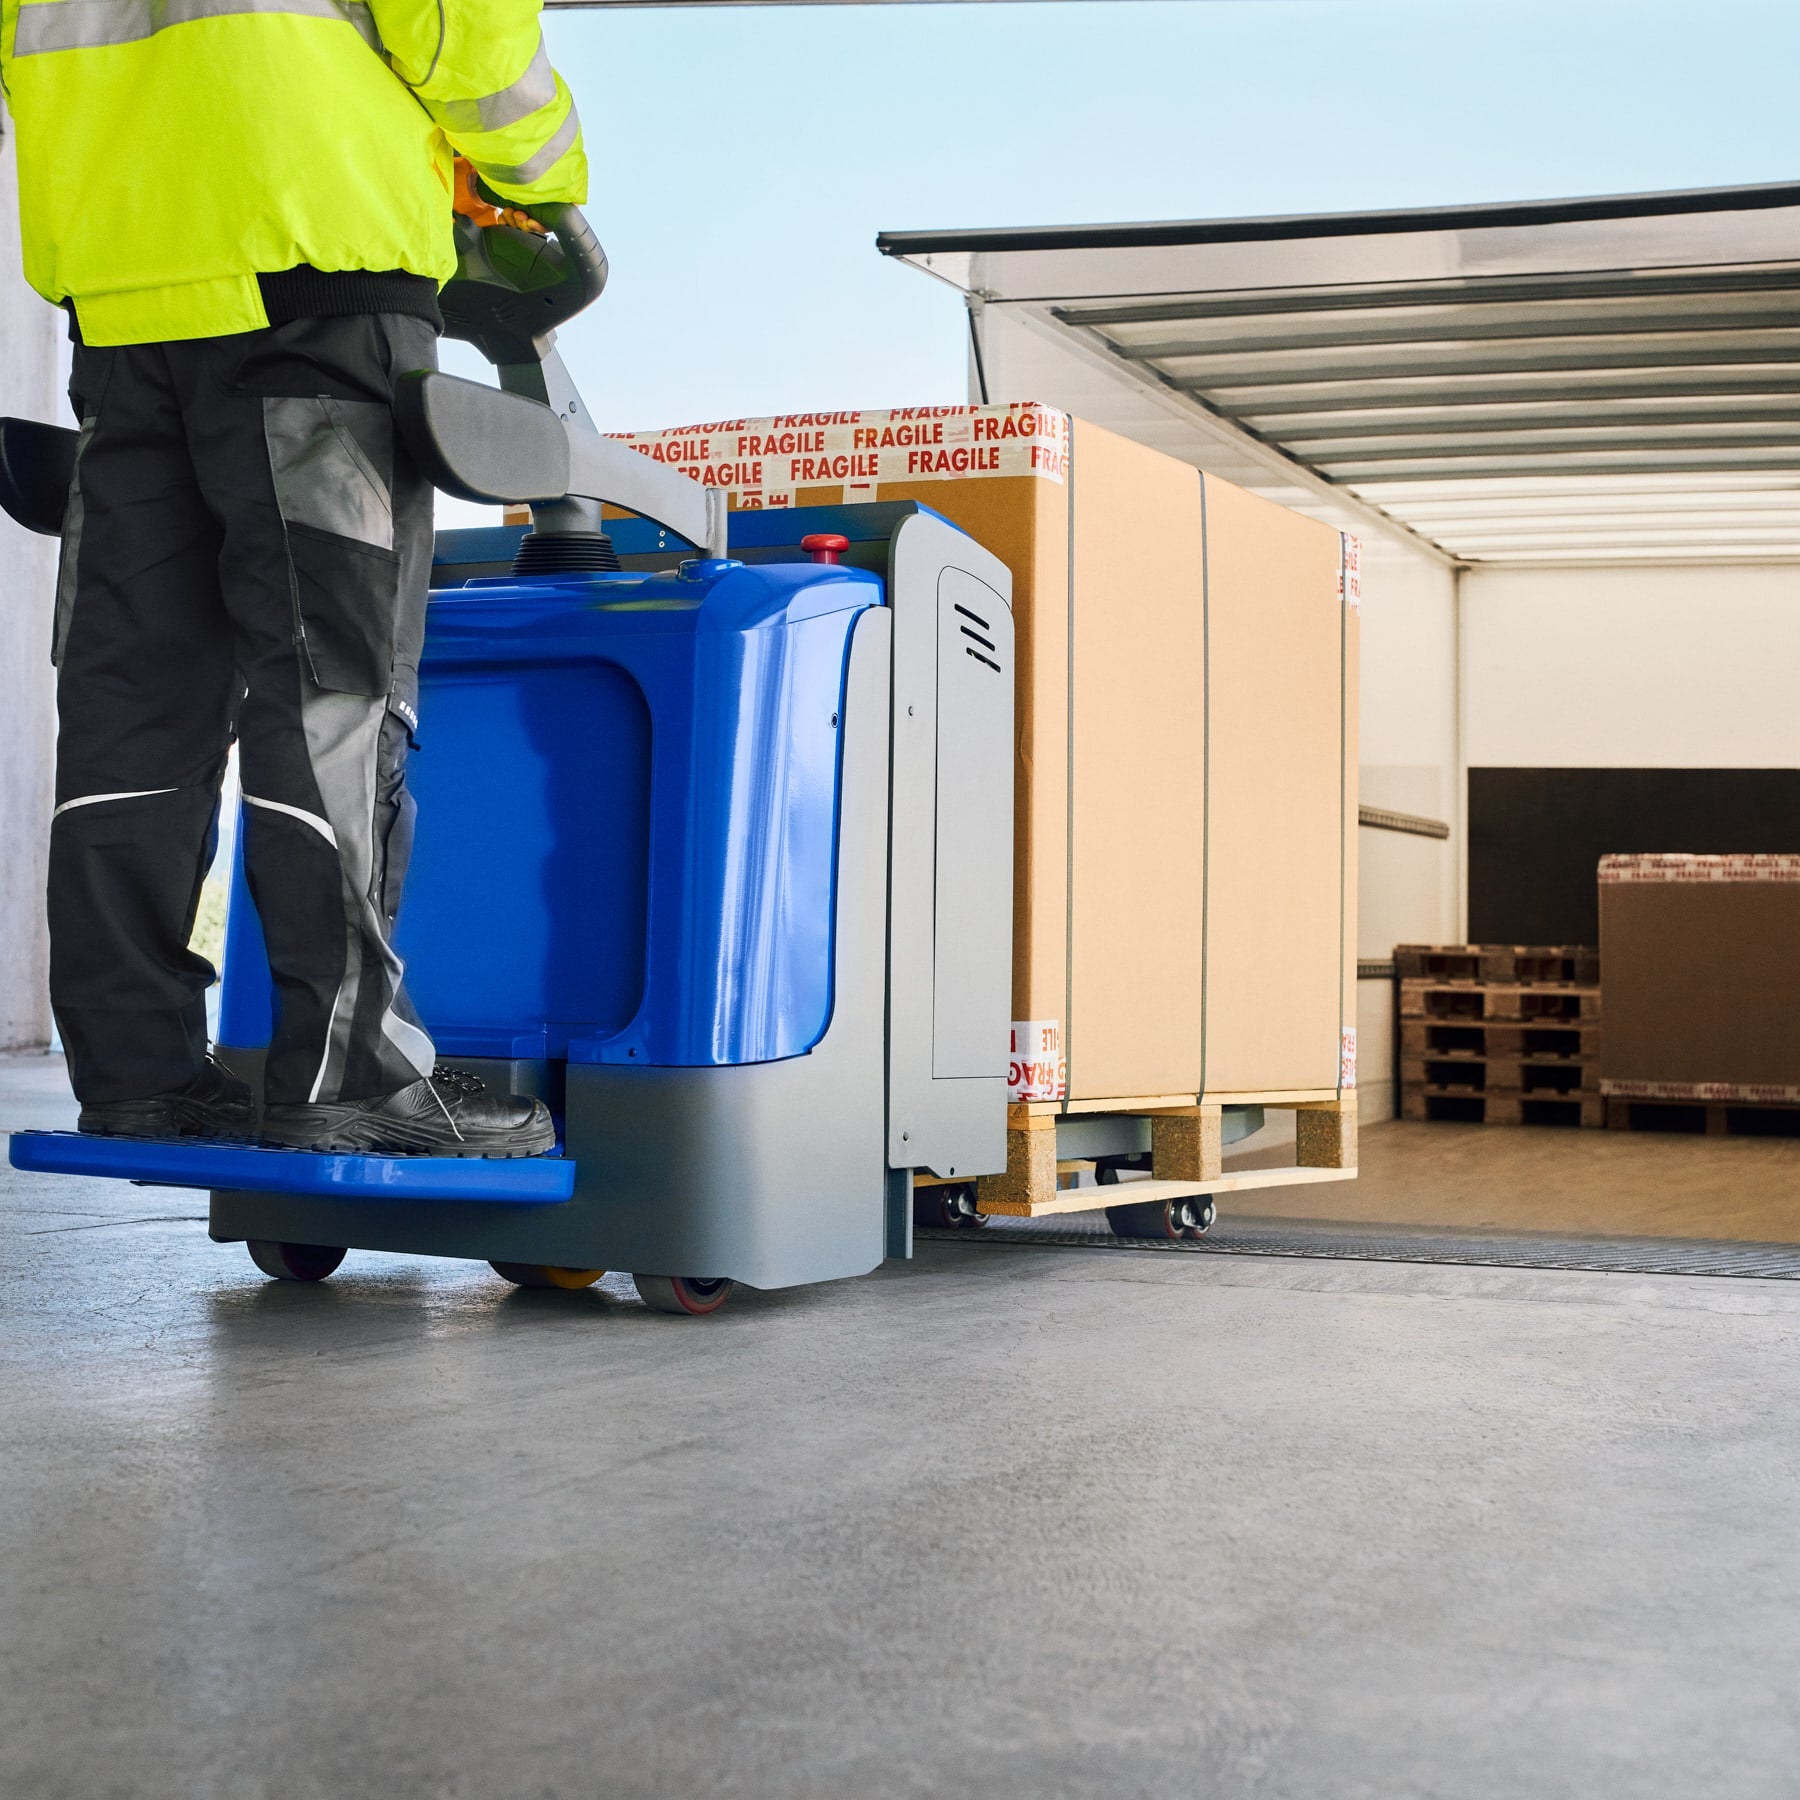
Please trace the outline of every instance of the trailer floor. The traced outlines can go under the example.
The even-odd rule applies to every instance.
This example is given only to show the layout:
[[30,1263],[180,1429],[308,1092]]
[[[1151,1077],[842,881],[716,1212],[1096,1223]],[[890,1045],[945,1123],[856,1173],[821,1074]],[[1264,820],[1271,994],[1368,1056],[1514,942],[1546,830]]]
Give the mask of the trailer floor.
[[[580,1294],[519,1293],[472,1266],[357,1255],[323,1288],[277,1286],[204,1236],[197,1195],[0,1173],[0,1792],[20,1800],[267,1800],[930,1796],[1518,1800],[1528,1796],[1789,1797],[1800,1752],[1800,1633],[1790,1548],[1800,1535],[1800,1286],[1784,1281],[937,1244],[867,1280],[741,1300],[710,1322],[648,1315],[618,1281]],[[0,1125],[69,1122],[54,1064],[0,1058]]]
[[[1800,1137],[1708,1136],[1676,1132],[1387,1121],[1362,1128],[1358,1178],[1353,1182],[1252,1190],[1232,1195],[1220,1216],[1243,1220],[1315,1220],[1492,1231],[1800,1244]],[[1227,1170],[1292,1162],[1292,1114],[1273,1113],[1269,1127],[1226,1155]]]

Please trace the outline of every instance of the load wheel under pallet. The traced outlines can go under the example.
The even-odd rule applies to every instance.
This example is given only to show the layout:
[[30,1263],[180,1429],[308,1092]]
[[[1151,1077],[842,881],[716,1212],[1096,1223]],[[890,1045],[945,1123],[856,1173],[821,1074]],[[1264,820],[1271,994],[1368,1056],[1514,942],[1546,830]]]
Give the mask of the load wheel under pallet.
[[1188,1198],[1155,1201],[1133,1205],[1113,1205],[1106,1208],[1108,1223],[1115,1235],[1124,1238],[1174,1241],[1199,1239],[1209,1230],[1216,1217],[1215,1203],[1207,1195]]
[[[1116,1236],[1133,1239],[1172,1241],[1195,1240],[1203,1236],[1216,1220],[1216,1204],[1210,1196],[1201,1195],[1132,1204],[1116,1204],[1105,1207],[1108,1223]],[[1122,1158],[1103,1160],[1096,1170],[1096,1181],[1103,1186],[1119,1185],[1119,1166],[1133,1166],[1148,1159]]]
[[927,1229],[969,1229],[986,1227],[988,1218],[977,1211],[977,1188],[973,1181],[916,1186],[913,1193],[913,1213],[915,1227]]

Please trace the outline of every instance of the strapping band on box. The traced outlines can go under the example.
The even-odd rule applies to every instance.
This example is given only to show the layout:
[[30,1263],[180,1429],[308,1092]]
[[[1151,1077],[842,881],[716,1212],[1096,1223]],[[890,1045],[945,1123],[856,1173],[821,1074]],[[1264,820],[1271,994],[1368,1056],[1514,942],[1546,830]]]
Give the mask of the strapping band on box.
[[1717,855],[1685,854],[1604,855],[1599,861],[1598,880],[1601,885],[1636,883],[1800,883],[1800,854],[1721,854]]
[[1610,1079],[1602,1077],[1598,1089],[1604,1097],[1625,1100],[1704,1102],[1719,1104],[1800,1104],[1800,1084],[1699,1083]]
[[876,500],[881,484],[1007,476],[1036,476],[1062,485],[1066,481],[1070,438],[1068,414],[1024,401],[1005,405],[874,409],[720,421],[659,431],[612,434],[640,453],[671,466],[705,486],[726,489],[731,505],[747,510],[794,506],[798,488],[841,487],[845,502]]

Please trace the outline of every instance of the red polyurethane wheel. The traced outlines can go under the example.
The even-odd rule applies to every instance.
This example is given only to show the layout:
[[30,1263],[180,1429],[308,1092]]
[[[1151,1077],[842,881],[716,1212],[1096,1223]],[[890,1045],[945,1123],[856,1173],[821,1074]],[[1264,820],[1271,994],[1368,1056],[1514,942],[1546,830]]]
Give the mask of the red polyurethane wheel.
[[728,1279],[634,1275],[633,1280],[639,1296],[650,1309],[669,1314],[685,1316],[704,1316],[715,1312],[725,1305],[736,1284]]

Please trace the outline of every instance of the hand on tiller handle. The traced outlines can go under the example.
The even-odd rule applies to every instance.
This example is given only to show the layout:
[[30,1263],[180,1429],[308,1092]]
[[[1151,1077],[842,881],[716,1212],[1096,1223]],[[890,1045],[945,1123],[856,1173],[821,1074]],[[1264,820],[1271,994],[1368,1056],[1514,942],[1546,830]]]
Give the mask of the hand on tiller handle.
[[494,205],[482,197],[476,186],[476,171],[467,158],[457,155],[454,166],[453,211],[483,228],[505,225],[540,235],[547,235],[545,226],[520,209]]

